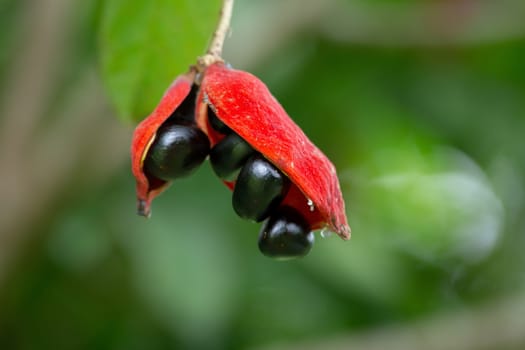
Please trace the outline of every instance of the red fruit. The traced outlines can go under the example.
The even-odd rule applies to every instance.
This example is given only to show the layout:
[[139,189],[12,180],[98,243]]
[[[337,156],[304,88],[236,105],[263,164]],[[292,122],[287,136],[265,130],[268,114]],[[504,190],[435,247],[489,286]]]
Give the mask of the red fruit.
[[168,89],[153,112],[138,125],[134,131],[131,149],[131,155],[132,171],[136,181],[136,187],[138,214],[146,217],[150,216],[150,206],[153,199],[168,187],[170,183],[166,181],[144,172],[144,161],[150,147],[155,139],[157,131],[160,127],[183,102],[190,92],[195,78],[195,72],[191,71],[186,74],[177,77]]
[[[225,137],[210,126],[207,116],[208,105],[215,113],[217,118],[239,135],[285,174],[293,184],[280,206],[293,207],[305,218],[312,230],[327,227],[344,239],[350,239],[350,228],[347,222],[345,206],[335,168],[328,158],[315,146],[292,120],[263,83],[256,77],[246,72],[229,68],[222,63],[214,63],[205,72],[197,100],[196,122],[201,129],[208,134],[212,146]],[[234,182],[223,181],[231,190],[235,186]]]

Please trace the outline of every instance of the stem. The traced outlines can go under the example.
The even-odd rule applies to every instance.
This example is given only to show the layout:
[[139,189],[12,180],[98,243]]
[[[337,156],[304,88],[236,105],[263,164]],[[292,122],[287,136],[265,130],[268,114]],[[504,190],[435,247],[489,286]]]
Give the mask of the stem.
[[230,27],[230,23],[232,15],[234,0],[223,0],[221,11],[219,17],[219,21],[207,51],[207,54],[217,57],[220,57],[222,53],[223,44]]
[[213,34],[212,39],[209,45],[205,55],[198,58],[198,62],[199,70],[203,70],[208,66],[218,61],[222,61],[221,54],[222,56],[222,50],[225,39],[230,27],[230,23],[232,15],[234,0],[223,0],[221,10],[219,16],[219,21],[216,29]]

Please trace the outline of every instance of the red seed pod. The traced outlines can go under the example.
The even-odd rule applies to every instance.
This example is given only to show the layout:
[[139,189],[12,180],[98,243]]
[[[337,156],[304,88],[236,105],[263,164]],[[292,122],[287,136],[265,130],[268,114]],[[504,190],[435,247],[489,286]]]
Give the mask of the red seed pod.
[[137,206],[138,214],[146,217],[150,217],[150,211],[151,201],[158,195],[168,187],[170,183],[150,175],[145,174],[143,166],[148,151],[155,139],[157,131],[162,124],[167,120],[175,109],[181,105],[190,92],[195,78],[195,72],[191,71],[176,78],[175,80],[167,90],[159,103],[152,113],[139,124],[134,131],[131,149],[131,157],[132,171],[136,181]]
[[[347,222],[344,203],[334,165],[307,137],[301,129],[297,126],[270,92],[264,83],[254,76],[246,72],[232,69],[221,63],[215,63],[206,69],[197,100],[196,120],[199,127],[208,134],[212,147],[224,137],[209,125],[207,114],[208,106],[213,110],[218,118],[282,171],[293,183],[281,205],[294,207],[305,217],[312,230],[327,227],[344,239],[350,239],[350,228]],[[224,181],[231,190],[235,186],[234,182]]]

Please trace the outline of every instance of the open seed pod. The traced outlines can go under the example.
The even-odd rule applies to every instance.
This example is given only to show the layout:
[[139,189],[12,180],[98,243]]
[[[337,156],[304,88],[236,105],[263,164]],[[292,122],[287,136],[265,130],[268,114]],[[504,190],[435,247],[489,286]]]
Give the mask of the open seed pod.
[[[203,161],[209,152],[209,142],[206,136],[195,124],[195,101],[197,89],[194,84],[195,72],[191,71],[186,74],[178,76],[168,89],[153,112],[138,125],[134,131],[131,149],[131,155],[132,171],[136,181],[137,206],[138,214],[149,217],[151,202],[154,198],[167,188],[173,178],[185,176]],[[180,159],[176,157],[199,158],[197,159]],[[159,164],[164,156],[166,164]],[[191,142],[199,143],[195,148]],[[157,171],[150,170],[157,165]],[[178,165],[180,169],[173,169]]]
[[[276,99],[272,95],[264,83],[254,76],[246,72],[232,69],[220,62],[210,65],[205,72],[197,99],[196,123],[209,136],[212,147],[226,136],[211,127],[208,118],[208,107],[212,110],[218,119],[241,137],[286,175],[291,180],[292,184],[281,205],[295,208],[306,220],[312,230],[326,227],[335,232],[343,239],[349,239],[351,231],[346,219],[345,206],[335,168],[328,158],[311,142],[300,128],[296,125]],[[223,181],[232,190],[235,185],[235,181]]]

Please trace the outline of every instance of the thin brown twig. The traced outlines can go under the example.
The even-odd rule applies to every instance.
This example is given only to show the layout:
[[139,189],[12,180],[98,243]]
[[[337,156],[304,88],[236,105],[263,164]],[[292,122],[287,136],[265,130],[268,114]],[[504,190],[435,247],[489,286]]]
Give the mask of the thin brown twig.
[[200,70],[218,61],[222,61],[222,51],[225,39],[230,28],[230,24],[233,10],[234,0],[223,0],[221,10],[219,16],[219,21],[213,35],[207,50],[206,54],[198,59],[198,65]]
[[223,44],[226,37],[227,32],[229,31],[233,8],[234,0],[224,0],[222,6],[221,12],[220,13],[219,22],[213,36],[207,51],[207,53],[213,56],[220,57],[222,53]]

